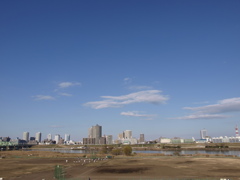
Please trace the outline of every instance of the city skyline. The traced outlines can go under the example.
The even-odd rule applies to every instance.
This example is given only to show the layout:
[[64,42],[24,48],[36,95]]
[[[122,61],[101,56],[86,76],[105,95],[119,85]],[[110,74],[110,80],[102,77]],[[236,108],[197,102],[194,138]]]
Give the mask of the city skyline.
[[72,139],[78,141],[87,136],[87,129],[95,124],[101,124],[106,135],[113,135],[114,140],[123,130],[131,129],[135,137],[142,133],[145,139],[152,140],[161,137],[181,137],[186,138],[199,137],[199,130],[206,128],[209,136],[234,136],[233,127],[240,122],[240,54],[239,50],[240,34],[240,1],[227,1],[221,0],[205,1],[160,1],[154,0],[149,2],[144,0],[116,1],[107,0],[103,1],[46,1],[36,2],[27,0],[23,2],[17,1],[0,1],[0,36],[1,40],[0,45],[0,136],[22,137],[22,132],[29,132],[34,138],[36,132],[42,132],[42,139],[46,138],[47,134],[70,134]]

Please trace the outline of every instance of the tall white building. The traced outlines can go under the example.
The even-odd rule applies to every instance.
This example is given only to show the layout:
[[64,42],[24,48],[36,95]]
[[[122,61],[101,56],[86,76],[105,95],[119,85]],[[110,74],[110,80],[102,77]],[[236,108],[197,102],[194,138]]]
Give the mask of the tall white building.
[[37,142],[41,142],[41,132],[37,132],[36,135],[35,139]]
[[23,132],[23,140],[28,141],[29,141],[29,132]]
[[65,134],[64,142],[65,141],[70,141],[70,134]]
[[108,145],[112,144],[113,140],[113,136],[111,135],[107,135],[106,138],[106,144],[110,144]]
[[200,138],[202,139],[206,139],[207,137],[207,130],[205,129],[201,130],[200,131]]
[[56,142],[56,144],[58,144],[60,140],[60,135],[58,134],[56,134],[54,139]]
[[124,139],[132,139],[132,131],[130,130],[125,130],[124,133]]
[[139,142],[142,143],[146,142],[145,141],[144,134],[140,134]]
[[48,141],[52,140],[52,135],[50,134],[47,135],[47,139]]

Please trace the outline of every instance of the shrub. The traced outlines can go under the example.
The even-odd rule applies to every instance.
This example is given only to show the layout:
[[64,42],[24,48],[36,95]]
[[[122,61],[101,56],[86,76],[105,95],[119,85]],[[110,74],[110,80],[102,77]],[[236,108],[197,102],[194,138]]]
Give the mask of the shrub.
[[122,149],[120,149],[116,148],[118,149],[114,149],[110,152],[114,155],[121,155],[122,153]]
[[130,146],[125,146],[123,149],[124,154],[128,156],[130,156],[132,153],[132,147]]

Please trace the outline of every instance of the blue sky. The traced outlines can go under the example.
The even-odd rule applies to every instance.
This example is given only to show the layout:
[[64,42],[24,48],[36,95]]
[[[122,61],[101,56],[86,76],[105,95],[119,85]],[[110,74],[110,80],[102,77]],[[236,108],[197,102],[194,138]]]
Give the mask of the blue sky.
[[0,102],[0,136],[21,137],[24,131],[29,131],[31,136],[40,131],[45,139],[48,133],[59,134],[63,137],[65,133],[71,134],[71,139],[78,141],[87,136],[89,127],[98,124],[103,127],[103,134],[112,134],[116,140],[118,134],[125,130],[129,129],[133,131],[133,136],[139,138],[139,133],[144,133],[147,140],[165,137],[199,138],[199,131],[206,127],[210,136],[234,136],[234,128],[236,124],[240,125],[240,10],[240,1],[205,0],[197,1],[187,0],[179,1],[157,0],[148,1],[144,0],[61,1],[0,1]]

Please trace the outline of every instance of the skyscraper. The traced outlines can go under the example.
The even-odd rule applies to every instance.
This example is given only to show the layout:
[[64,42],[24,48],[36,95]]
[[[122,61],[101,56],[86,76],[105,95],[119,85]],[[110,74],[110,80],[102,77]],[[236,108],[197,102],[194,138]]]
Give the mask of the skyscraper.
[[54,141],[55,139],[56,143],[57,144],[58,144],[60,140],[60,136],[61,135],[57,134],[56,133]]
[[41,142],[41,132],[37,132],[36,134],[36,138],[34,139],[38,142]]
[[130,130],[125,130],[124,133],[124,139],[131,139],[132,137],[132,131]]
[[52,140],[52,135],[50,134],[47,135],[47,139],[48,141]]
[[145,142],[144,134],[140,134],[140,137],[139,142],[141,143]]
[[29,141],[29,132],[23,132],[23,140],[28,141]]
[[95,126],[91,126],[93,127],[89,128],[89,136],[87,137],[91,138],[95,138],[95,143],[98,144],[99,144],[100,137],[102,137],[102,126],[99,126],[98,124]]
[[70,135],[69,134],[65,134],[65,138],[64,141],[70,141]]
[[107,135],[106,138],[106,144],[110,144],[108,145],[112,144],[113,138],[113,136],[111,135]]
[[207,130],[203,129],[204,130],[200,130],[200,138],[202,139],[206,139],[207,137]]

